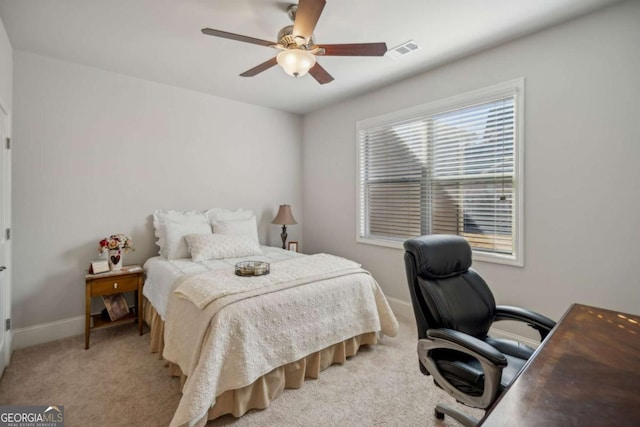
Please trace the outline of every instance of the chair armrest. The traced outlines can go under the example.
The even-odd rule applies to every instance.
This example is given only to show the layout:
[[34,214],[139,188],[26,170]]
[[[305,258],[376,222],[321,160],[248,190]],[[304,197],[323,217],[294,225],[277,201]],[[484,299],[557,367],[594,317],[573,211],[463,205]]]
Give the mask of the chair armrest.
[[427,330],[427,337],[431,339],[440,339],[454,343],[469,350],[470,354],[474,353],[484,358],[494,365],[501,367],[507,366],[507,359],[502,353],[490,345],[474,337],[455,330],[444,328],[437,329],[431,329]]
[[[496,349],[484,342],[472,336],[451,329],[442,328],[427,330],[427,338],[418,340],[418,355],[421,363],[434,378],[435,383],[453,396],[457,401],[476,408],[486,408],[494,402],[499,392],[502,372],[508,363],[506,357]],[[467,354],[477,359],[481,366],[484,374],[484,388],[481,396],[468,394],[449,381],[440,371],[435,360],[431,356],[431,352],[438,349],[450,349]]]
[[526,323],[530,326],[538,331],[542,340],[546,337],[551,330],[555,325],[557,323],[545,316],[527,309],[513,306],[499,305],[496,309],[495,321],[506,320],[512,320]]

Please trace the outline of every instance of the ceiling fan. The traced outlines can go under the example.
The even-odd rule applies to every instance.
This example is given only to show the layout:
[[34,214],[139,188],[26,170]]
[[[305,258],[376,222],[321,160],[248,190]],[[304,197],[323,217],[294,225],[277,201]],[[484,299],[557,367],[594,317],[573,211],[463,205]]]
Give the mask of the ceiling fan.
[[281,29],[277,35],[278,43],[251,37],[208,28],[201,29],[203,34],[275,48],[281,51],[277,56],[239,75],[243,77],[252,77],[278,64],[291,76],[298,77],[309,73],[321,84],[329,83],[335,79],[316,61],[316,56],[383,56],[387,50],[386,43],[368,43],[316,45],[313,39],[313,31],[318,21],[326,2],[325,0],[299,0],[298,5],[290,5],[286,11],[294,24]]

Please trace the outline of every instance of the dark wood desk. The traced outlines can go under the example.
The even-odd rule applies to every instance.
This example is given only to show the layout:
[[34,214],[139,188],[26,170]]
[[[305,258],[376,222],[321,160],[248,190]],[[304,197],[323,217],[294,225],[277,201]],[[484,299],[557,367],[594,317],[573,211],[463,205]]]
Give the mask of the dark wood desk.
[[631,315],[574,303],[569,309],[508,389],[480,421],[481,426],[527,427],[606,426],[640,426],[640,315]]

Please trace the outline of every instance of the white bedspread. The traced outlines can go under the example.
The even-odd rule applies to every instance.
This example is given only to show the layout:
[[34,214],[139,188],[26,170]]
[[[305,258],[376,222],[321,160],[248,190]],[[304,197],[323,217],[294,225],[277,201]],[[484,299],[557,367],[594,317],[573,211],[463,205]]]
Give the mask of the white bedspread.
[[[323,279],[304,284],[303,280],[296,280],[293,286],[256,296],[253,288],[247,294],[248,298],[243,298],[236,293],[217,299],[200,310],[191,302],[174,294],[169,299],[165,332],[164,358],[179,365],[188,378],[183,388],[183,395],[170,426],[204,424],[208,410],[222,392],[246,386],[275,368],[295,361],[338,342],[368,332],[380,331],[394,337],[399,326],[376,281],[366,272],[350,264],[344,269],[330,273]],[[271,265],[272,271],[279,269],[276,262]]]
[[218,260],[211,260],[200,262],[193,262],[190,258],[171,260],[161,257],[152,257],[145,262],[144,267],[146,274],[145,284],[143,288],[143,294],[151,303],[164,322],[165,320],[169,296],[176,286],[178,279],[183,277],[221,269],[228,269],[238,262],[248,260],[269,262],[270,263],[298,257],[302,257],[306,255],[274,247],[261,246],[262,255],[240,258],[230,258]]
[[[241,277],[236,275],[234,269],[222,269],[187,277],[177,287],[174,292],[179,296],[189,300],[201,309],[213,302],[232,295],[240,295],[241,299],[315,281],[349,274],[367,272],[360,268],[360,264],[347,259],[327,254],[315,254],[307,257],[279,262],[272,265],[270,274],[256,277]],[[226,298],[227,304],[236,300],[231,298]]]

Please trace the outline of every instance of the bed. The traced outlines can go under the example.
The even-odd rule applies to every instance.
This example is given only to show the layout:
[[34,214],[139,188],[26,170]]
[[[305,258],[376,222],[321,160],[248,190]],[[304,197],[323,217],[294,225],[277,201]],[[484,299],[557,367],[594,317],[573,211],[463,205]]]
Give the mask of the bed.
[[[257,244],[257,236],[253,236],[255,220],[241,219],[226,231],[212,225],[212,232],[182,225],[182,239],[175,239],[177,234],[164,230],[161,222],[154,217],[157,235],[165,233],[160,256],[149,259],[144,266],[146,272],[144,317],[151,330],[151,350],[159,352],[169,363],[170,373],[182,378],[182,397],[170,426],[203,426],[209,420],[227,414],[239,417],[251,409],[263,409],[286,388],[300,388],[306,378],[317,378],[321,370],[334,363],[344,363],[348,357],[355,355],[361,345],[374,345],[381,335],[395,336],[398,324],[379,286],[369,273],[352,261],[326,254],[304,255],[271,247],[248,244],[247,238]],[[234,274],[234,264],[245,260],[269,262],[271,266],[270,274],[258,277],[239,277]],[[170,239],[184,241],[191,256],[176,258],[170,254]],[[199,250],[198,241],[209,252],[216,252],[214,257]],[[241,228],[239,222],[249,222],[251,227]],[[245,247],[239,251],[238,238]],[[225,222],[218,217],[213,223]]]

